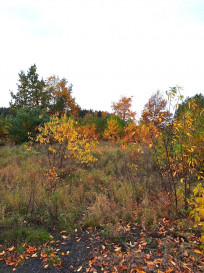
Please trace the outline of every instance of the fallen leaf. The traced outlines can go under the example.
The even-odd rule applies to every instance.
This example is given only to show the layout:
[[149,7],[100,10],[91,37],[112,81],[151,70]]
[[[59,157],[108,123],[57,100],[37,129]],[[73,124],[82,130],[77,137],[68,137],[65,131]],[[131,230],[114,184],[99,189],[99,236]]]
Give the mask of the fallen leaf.
[[14,262],[11,262],[7,263],[7,265],[14,265],[16,263]]
[[168,268],[168,270],[164,272],[166,273],[170,273],[174,270],[170,268]]
[[138,268],[136,269],[137,273],[144,273],[146,272]]
[[151,255],[150,254],[146,254],[146,258],[149,259],[151,258]]
[[70,237],[65,235],[64,235],[60,236],[64,239],[66,239]]
[[115,251],[117,251],[115,252],[121,251],[121,247],[116,247]]
[[202,254],[203,253],[199,250],[195,249],[194,252],[198,254]]
[[15,247],[13,245],[10,249],[9,247],[8,249],[10,252],[13,251]]

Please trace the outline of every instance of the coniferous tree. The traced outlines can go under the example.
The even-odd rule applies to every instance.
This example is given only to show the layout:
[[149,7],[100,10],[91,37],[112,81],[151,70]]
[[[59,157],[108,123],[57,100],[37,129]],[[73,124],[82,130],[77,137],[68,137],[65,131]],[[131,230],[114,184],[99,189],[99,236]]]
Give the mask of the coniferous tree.
[[22,70],[19,74],[19,83],[17,84],[18,88],[18,90],[16,94],[15,95],[12,91],[11,93],[12,101],[10,102],[11,110],[15,111],[25,107],[29,108],[33,108],[38,107],[43,108],[44,104],[43,106],[44,96],[47,95],[43,92],[43,88],[45,85],[45,83],[43,79],[39,80],[39,76],[37,73],[37,68],[35,64],[29,68],[27,74],[23,71]]

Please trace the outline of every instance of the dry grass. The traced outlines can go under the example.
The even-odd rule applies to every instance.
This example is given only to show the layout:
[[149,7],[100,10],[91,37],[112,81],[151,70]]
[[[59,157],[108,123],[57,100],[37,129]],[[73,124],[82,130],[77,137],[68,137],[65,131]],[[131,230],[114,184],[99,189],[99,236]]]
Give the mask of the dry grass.
[[23,146],[9,147],[0,147],[0,189],[1,193],[0,208],[0,240],[5,241],[4,236],[6,231],[12,230],[16,227],[30,228],[33,227],[42,227],[47,230],[55,228],[73,228],[79,224],[85,226],[101,226],[108,231],[109,235],[114,236],[118,236],[115,227],[119,221],[141,221],[143,226],[153,226],[157,221],[158,217],[164,217],[165,211],[162,207],[160,201],[156,202],[151,192],[153,189],[156,193],[161,184],[156,185],[157,177],[152,171],[152,164],[148,155],[148,163],[141,163],[140,170],[136,172],[131,166],[134,161],[127,150],[122,150],[120,145],[107,142],[102,142],[99,148],[103,153],[97,155],[99,160],[88,167],[75,164],[71,170],[64,174],[58,182],[54,191],[49,188],[46,179],[45,174],[48,167],[43,153],[27,151]]

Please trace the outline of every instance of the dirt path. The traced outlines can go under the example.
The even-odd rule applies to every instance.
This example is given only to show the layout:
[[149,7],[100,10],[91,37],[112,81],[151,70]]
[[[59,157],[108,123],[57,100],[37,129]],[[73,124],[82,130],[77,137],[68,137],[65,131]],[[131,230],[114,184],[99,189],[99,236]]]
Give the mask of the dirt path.
[[[203,257],[199,250],[194,248],[192,238],[179,235],[164,225],[160,225],[157,231],[151,232],[145,231],[139,225],[128,225],[122,229],[122,235],[119,242],[104,239],[101,233],[98,231],[90,229],[83,231],[78,231],[72,236],[61,233],[59,239],[52,243],[58,257],[62,260],[61,266],[57,267],[50,266],[43,268],[48,263],[42,254],[37,257],[29,258],[23,266],[19,266],[14,269],[16,273],[42,273],[47,272],[52,273],[63,272],[61,273],[76,272],[130,272],[132,273],[137,272],[142,273],[147,272],[168,273],[173,272],[177,273],[182,272],[204,272]],[[13,272],[13,267],[5,265],[2,261],[0,264],[0,273],[8,273]]]

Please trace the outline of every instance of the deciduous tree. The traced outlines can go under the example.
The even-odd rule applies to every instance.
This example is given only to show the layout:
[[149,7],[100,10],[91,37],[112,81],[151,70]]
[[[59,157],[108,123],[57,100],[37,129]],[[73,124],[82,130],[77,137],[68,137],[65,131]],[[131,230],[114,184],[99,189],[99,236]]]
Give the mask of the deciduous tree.
[[123,121],[127,121],[135,118],[136,112],[131,111],[132,103],[132,97],[127,97],[123,96],[118,102],[114,102],[112,105],[112,109],[113,109],[115,115],[116,115],[122,119]]
[[167,105],[167,101],[165,100],[159,90],[156,93],[152,95],[147,103],[146,105],[145,103],[144,109],[142,113],[141,122],[143,122],[147,124],[149,123],[153,123],[156,126],[160,128],[161,128],[171,120],[172,114],[168,111],[166,107]]
[[107,139],[113,141],[111,142],[116,142],[114,141],[119,140],[119,137],[121,133],[121,129],[119,123],[119,122],[116,117],[111,117],[111,118],[107,120],[107,128],[105,130],[103,135],[104,139]]
[[86,163],[93,162],[97,160],[92,154],[92,151],[97,143],[96,139],[90,139],[87,132],[82,132],[79,126],[75,123],[73,119],[69,118],[65,115],[61,119],[55,116],[48,122],[42,127],[38,127],[39,133],[36,139],[42,145],[44,145],[47,151],[50,168],[56,168],[57,173],[64,165],[64,161],[70,160],[68,158],[73,158],[77,159],[80,163]]
[[57,112],[61,115],[62,115],[66,112],[67,112],[71,115],[77,116],[80,110],[80,107],[76,104],[75,100],[76,99],[72,97],[72,84],[68,85],[68,82],[65,78],[61,79],[54,75],[47,79],[45,88],[44,89],[44,93],[46,94],[44,103],[49,113],[53,114]]

